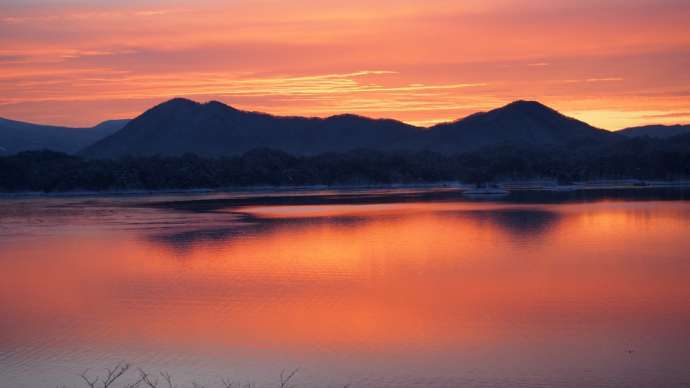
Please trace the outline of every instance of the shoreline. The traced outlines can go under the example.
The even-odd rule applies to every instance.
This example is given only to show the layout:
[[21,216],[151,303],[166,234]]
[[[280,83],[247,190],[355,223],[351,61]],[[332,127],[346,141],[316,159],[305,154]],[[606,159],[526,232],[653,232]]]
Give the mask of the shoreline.
[[[473,184],[456,182],[436,182],[434,183],[358,184],[318,185],[286,186],[270,186],[266,185],[252,186],[234,186],[219,188],[171,189],[151,190],[140,189],[126,190],[39,192],[0,192],[0,199],[23,198],[68,198],[91,197],[151,197],[169,195],[240,194],[251,194],[274,193],[280,194],[299,193],[312,193],[332,191],[337,192],[349,192],[379,190],[413,190],[430,191],[441,190],[462,192],[475,187]],[[629,179],[619,180],[602,180],[575,182],[567,185],[558,185],[555,180],[498,181],[494,184],[510,192],[547,192],[562,193],[582,191],[611,190],[685,189],[690,189],[690,180],[660,181]]]

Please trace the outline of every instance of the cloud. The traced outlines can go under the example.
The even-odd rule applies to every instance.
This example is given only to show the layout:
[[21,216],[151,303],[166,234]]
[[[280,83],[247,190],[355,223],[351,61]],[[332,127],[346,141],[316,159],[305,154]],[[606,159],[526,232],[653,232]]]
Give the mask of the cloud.
[[[25,90],[22,97],[12,94],[16,96],[7,100],[14,103],[21,102],[51,100],[70,100],[81,99],[86,100],[116,98],[146,98],[205,95],[248,97],[296,97],[339,96],[339,98],[348,99],[355,95],[374,94],[382,98],[399,93],[407,95],[428,93],[460,89],[484,87],[488,83],[459,83],[413,84],[395,85],[399,78],[384,80],[379,77],[398,76],[397,72],[389,70],[363,70],[353,72],[290,76],[240,77],[232,74],[189,72],[141,75],[104,68],[87,68],[61,72],[62,80],[56,78],[59,74],[48,72],[24,70],[2,76],[11,84]],[[55,91],[53,84],[44,84],[46,90],[40,89],[41,83],[33,84],[39,88],[26,90],[27,83],[40,76],[76,89],[71,93],[64,94],[64,90]],[[371,81],[372,76],[385,83]]]
[[19,63],[26,62],[28,58],[26,56],[18,55],[6,55],[0,54],[0,65],[5,64],[14,64]]
[[591,83],[594,82],[615,82],[624,81],[624,79],[620,77],[611,77],[607,78],[589,78],[583,81]]
[[640,116],[641,118],[648,119],[669,118],[681,118],[690,117],[690,111],[685,111],[687,112],[674,112],[657,114],[645,115]]
[[588,83],[611,82],[620,82],[625,80],[621,77],[608,77],[606,78],[596,78],[574,79],[568,79],[551,81],[549,82],[556,83],[573,84],[584,83]]
[[190,11],[187,9],[151,9],[138,11],[133,12],[134,15],[139,16],[161,16],[180,13],[184,13]]
[[[98,11],[74,11],[54,9],[49,13],[38,13],[18,14],[1,17],[0,22],[10,24],[17,24],[56,21],[72,21],[85,20],[89,21],[98,20],[113,20],[137,17],[147,18],[151,17],[164,16],[189,12],[189,9],[177,8],[147,9],[113,9]],[[34,9],[34,12],[39,10]]]

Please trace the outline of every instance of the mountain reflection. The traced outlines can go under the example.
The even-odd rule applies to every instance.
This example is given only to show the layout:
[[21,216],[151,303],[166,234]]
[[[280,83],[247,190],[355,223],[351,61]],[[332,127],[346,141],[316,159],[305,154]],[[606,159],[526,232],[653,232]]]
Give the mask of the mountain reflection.
[[[237,209],[243,216],[241,222],[225,226],[188,228],[160,233],[149,236],[150,240],[178,249],[187,249],[195,245],[208,243],[213,244],[226,243],[231,245],[234,239],[249,236],[259,238],[263,235],[278,233],[290,233],[296,230],[308,228],[316,228],[326,225],[344,230],[384,222],[389,229],[397,223],[408,223],[418,219],[427,219],[431,217],[446,225],[450,223],[469,225],[475,228],[495,228],[514,239],[538,241],[557,226],[563,214],[543,208],[520,206],[516,207],[476,205],[480,209],[467,209],[467,203],[446,203],[441,205],[425,203],[404,204],[372,205],[317,205],[271,206]],[[462,229],[464,225],[456,225],[457,229]]]
[[487,222],[499,228],[504,232],[511,235],[516,238],[521,238],[528,237],[533,240],[537,240],[557,226],[563,215],[553,211],[543,209],[529,208],[519,208],[515,209],[500,209],[486,210],[468,211],[456,213],[457,217],[470,219],[476,222]]

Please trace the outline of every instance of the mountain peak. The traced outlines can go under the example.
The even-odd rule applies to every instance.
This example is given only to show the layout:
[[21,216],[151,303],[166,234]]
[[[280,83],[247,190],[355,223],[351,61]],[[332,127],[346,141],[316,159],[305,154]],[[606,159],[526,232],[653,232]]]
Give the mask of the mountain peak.
[[524,120],[528,117],[552,120],[556,120],[566,117],[559,112],[537,101],[527,100],[516,100],[501,107],[488,111],[475,113],[464,118],[451,123],[439,124],[439,126],[445,126],[459,123],[476,122],[483,122],[487,120],[495,121],[496,120],[505,120],[512,121],[520,119]]
[[564,117],[561,113],[537,101],[531,100],[516,100],[500,107],[489,111],[478,112],[453,122],[437,124],[437,126],[444,126],[451,125],[462,122],[468,122],[483,121],[489,119],[497,119],[501,118],[508,119],[514,119],[518,116],[553,116]]
[[156,106],[158,107],[162,107],[167,106],[171,107],[192,106],[200,105],[199,103],[190,99],[179,97],[175,97],[160,104]]
[[537,101],[531,100],[517,100],[497,109],[512,110],[530,110],[528,111],[543,110],[553,111],[555,110]]
[[498,144],[508,144],[526,146],[556,146],[570,144],[584,144],[588,142],[607,141],[614,136],[607,132],[593,127],[581,121],[568,117],[549,107],[537,101],[517,100],[499,108],[486,112],[476,113],[456,122],[434,126],[430,129],[437,132],[441,150],[448,152],[458,152],[455,150],[477,149]]
[[338,114],[327,117],[326,120],[371,120],[368,118],[360,115],[349,113],[346,113],[342,114]]
[[150,110],[165,110],[174,111],[182,109],[187,109],[202,108],[214,110],[227,110],[238,111],[237,109],[220,101],[214,100],[202,103],[189,99],[181,97],[176,97],[159,104]]

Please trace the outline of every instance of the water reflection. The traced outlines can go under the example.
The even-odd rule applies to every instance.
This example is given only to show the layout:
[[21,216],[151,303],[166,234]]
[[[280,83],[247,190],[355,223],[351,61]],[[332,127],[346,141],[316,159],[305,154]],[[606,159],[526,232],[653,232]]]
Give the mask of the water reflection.
[[689,251],[690,204],[683,202],[606,202],[553,205],[451,202],[402,203],[266,205],[258,204],[199,212],[136,207],[115,211],[104,225],[102,217],[91,218],[87,212],[61,216],[62,228],[35,229],[14,221],[27,238],[5,239],[0,248],[0,368],[11,382],[30,381],[37,366],[60,364],[72,373],[94,362],[124,357],[176,371],[193,366],[217,377],[216,364],[233,365],[235,372],[263,382],[284,367],[300,366],[306,371],[299,385],[309,386],[354,380],[369,386],[451,386],[459,384],[493,386],[546,385],[552,386],[607,385],[675,385],[690,381],[686,363],[690,356],[690,268]]
[[166,244],[177,248],[184,249],[199,243],[210,242],[232,243],[234,238],[242,238],[248,235],[275,233],[283,229],[293,230],[305,227],[315,227],[321,224],[328,224],[346,227],[363,227],[369,223],[390,220],[396,222],[426,212],[436,212],[438,216],[458,218],[462,222],[474,224],[478,227],[488,224],[517,239],[527,239],[537,241],[556,226],[562,215],[547,208],[540,208],[528,206],[519,206],[487,207],[483,205],[448,203],[441,204],[419,203],[389,205],[327,205],[255,207],[231,209],[241,215],[242,224],[216,228],[205,227],[168,231],[150,236],[151,240]]
[[462,212],[456,215],[461,217],[474,218],[481,222],[483,221],[488,222],[516,238],[528,238],[532,240],[536,240],[540,238],[545,234],[557,227],[562,215],[549,209],[531,208],[521,208],[509,209],[493,209]]

